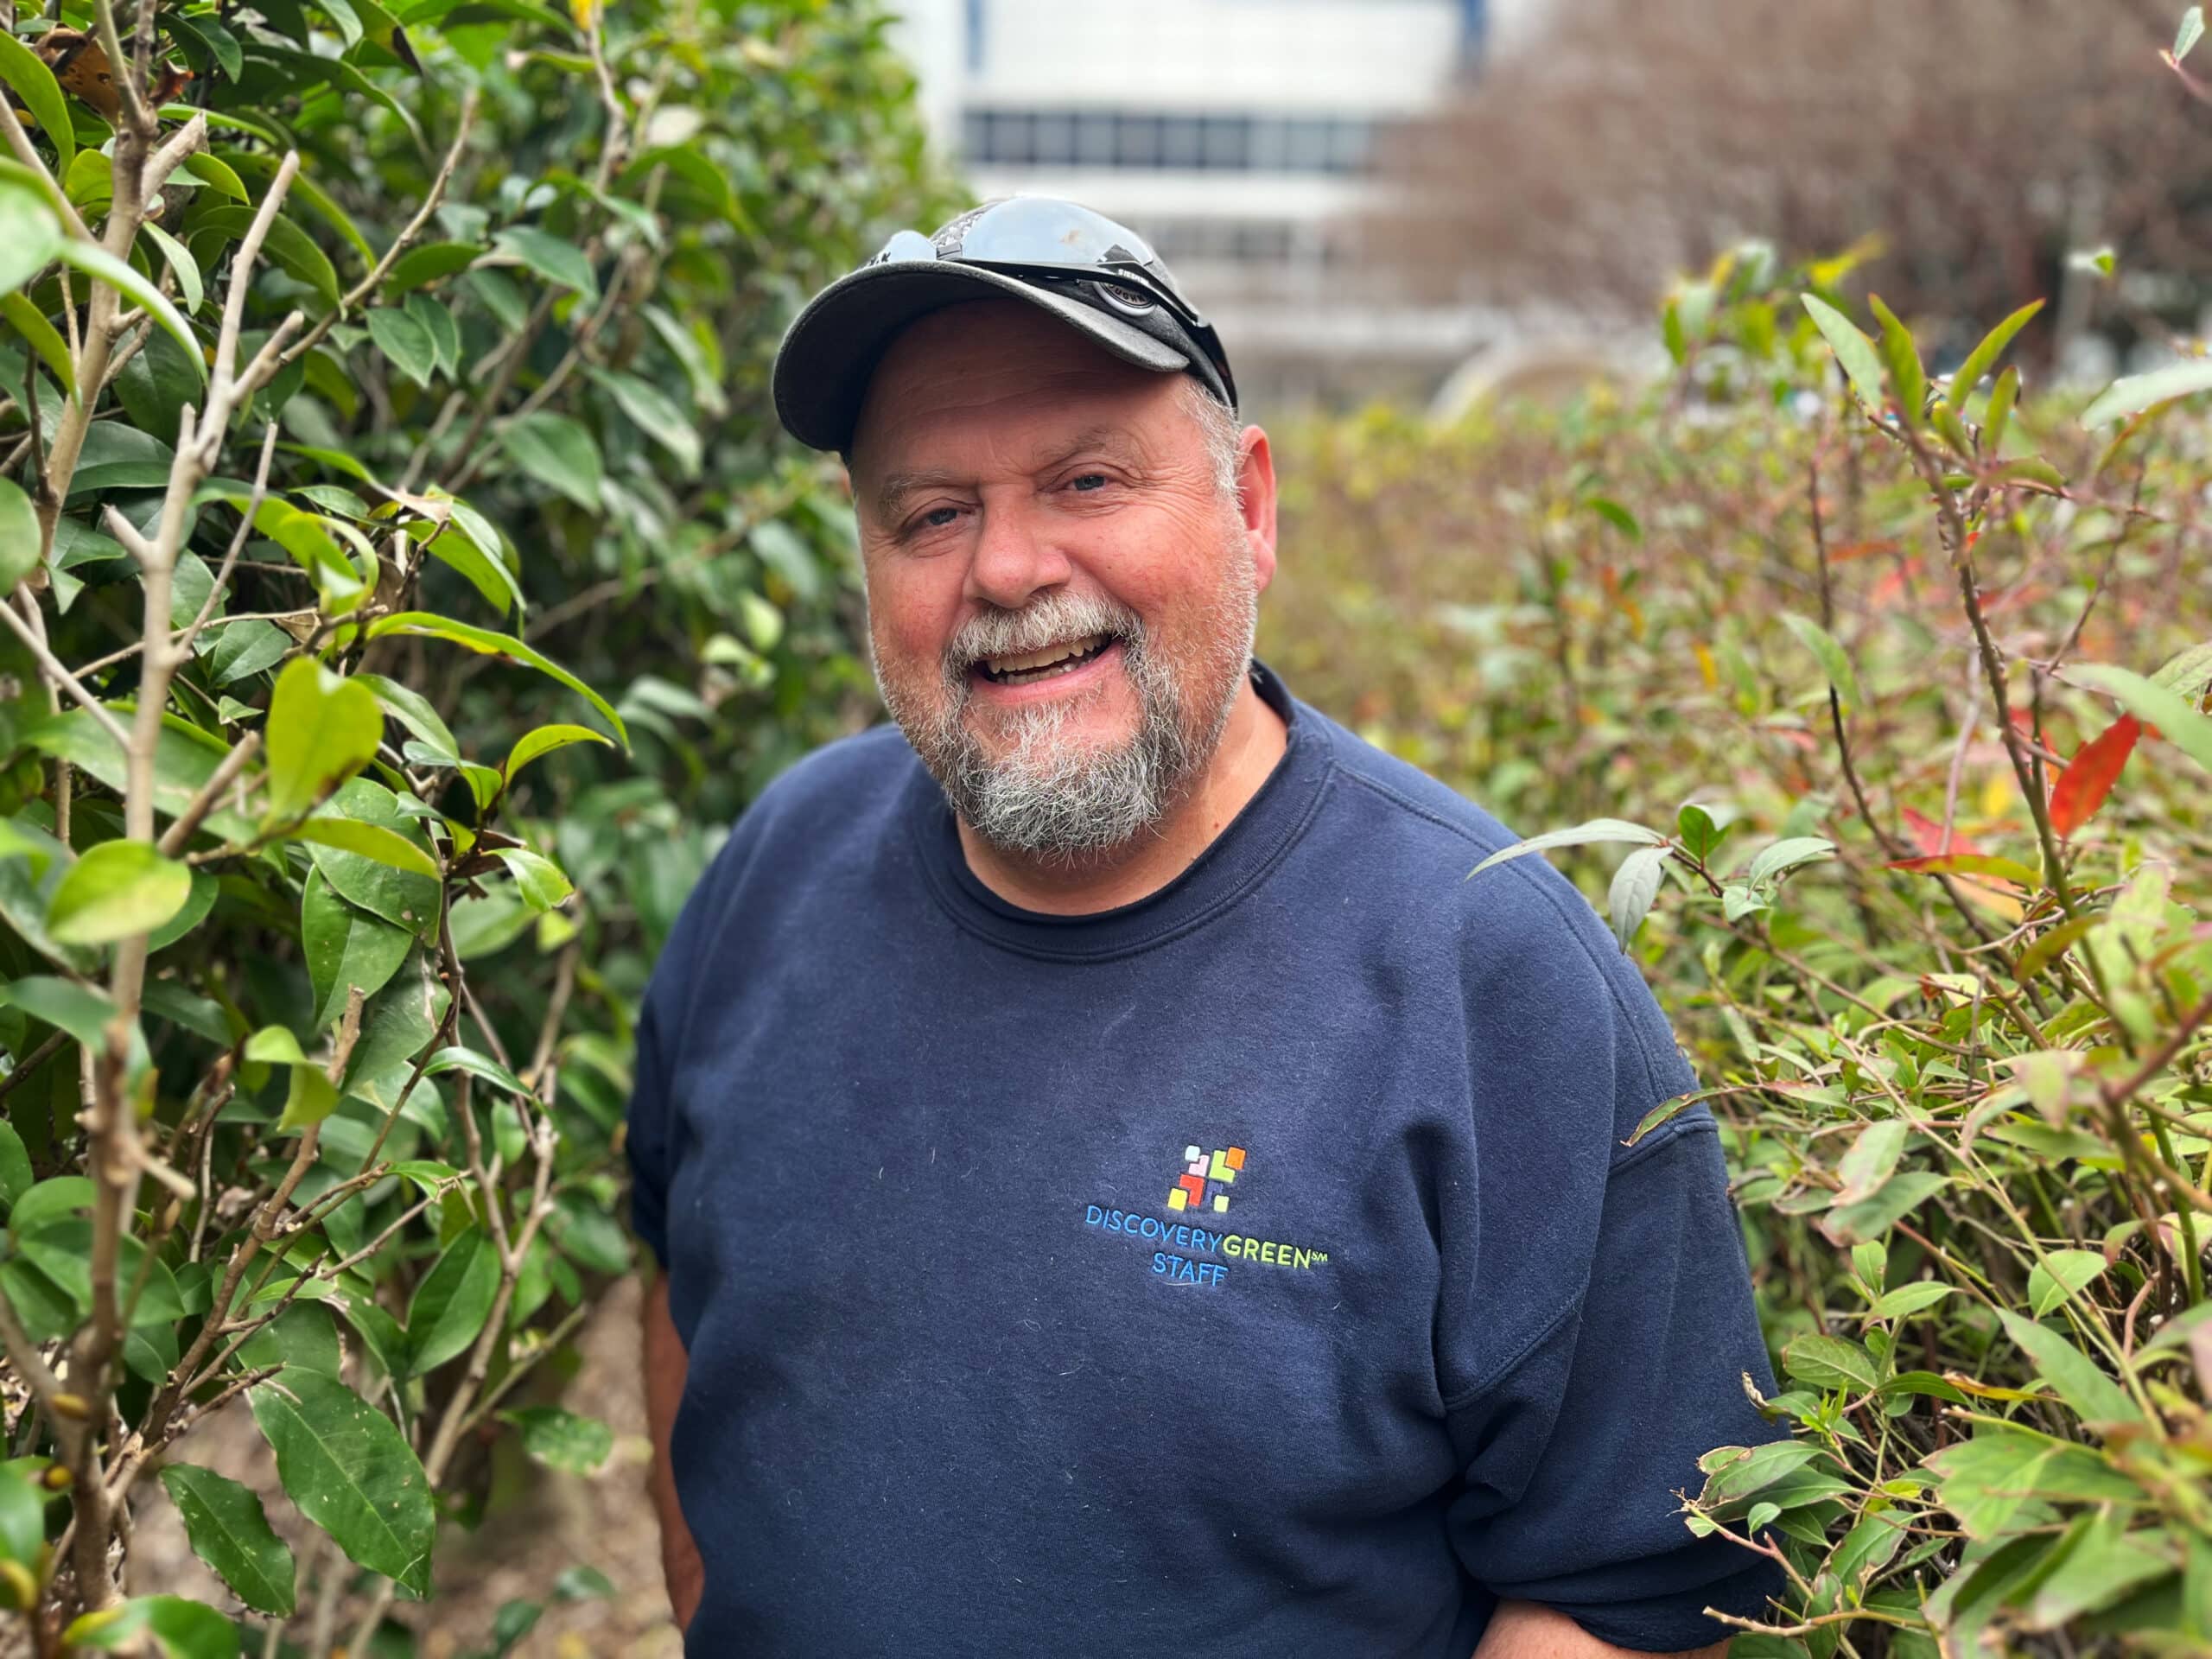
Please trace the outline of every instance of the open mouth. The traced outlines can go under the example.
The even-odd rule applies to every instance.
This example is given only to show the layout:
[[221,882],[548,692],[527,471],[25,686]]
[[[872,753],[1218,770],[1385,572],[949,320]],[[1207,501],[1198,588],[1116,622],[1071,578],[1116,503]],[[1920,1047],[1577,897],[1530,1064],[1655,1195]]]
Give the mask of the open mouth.
[[1064,642],[1031,652],[1009,654],[980,659],[975,665],[976,671],[992,683],[1008,686],[1026,685],[1072,672],[1100,656],[1116,642],[1115,635],[1098,633]]

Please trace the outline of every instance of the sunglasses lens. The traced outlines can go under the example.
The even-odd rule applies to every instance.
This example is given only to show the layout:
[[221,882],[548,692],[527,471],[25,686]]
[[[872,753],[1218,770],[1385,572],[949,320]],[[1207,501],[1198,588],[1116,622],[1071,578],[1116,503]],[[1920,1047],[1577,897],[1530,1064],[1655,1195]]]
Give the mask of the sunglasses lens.
[[1150,245],[1132,232],[1102,215],[1072,204],[1040,199],[1016,199],[991,207],[963,228],[957,257],[970,260],[1066,265],[1122,263],[1149,264],[1157,258]]
[[913,230],[902,230],[893,236],[869,264],[877,264],[898,262],[929,261],[937,258],[937,251],[930,238]]

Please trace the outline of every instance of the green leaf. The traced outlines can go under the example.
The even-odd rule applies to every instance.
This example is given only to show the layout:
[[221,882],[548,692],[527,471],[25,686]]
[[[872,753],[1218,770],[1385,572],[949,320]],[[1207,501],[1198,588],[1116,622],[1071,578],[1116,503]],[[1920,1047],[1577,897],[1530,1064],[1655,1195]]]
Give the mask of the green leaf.
[[364,766],[374,755],[382,737],[382,712],[374,696],[366,689],[340,678],[309,658],[294,658],[279,677],[271,698],[266,728],[269,789],[268,820],[272,823],[303,811]]
[[34,1174],[26,1147],[18,1132],[3,1118],[0,1118],[0,1199],[10,1207],[34,1185]]
[[2064,674],[2072,682],[2113,696],[2139,720],[2158,726],[2162,735],[2177,746],[2200,766],[2212,772],[2212,720],[2198,713],[2185,696],[2126,670],[2101,664],[2069,666]]
[[605,699],[569,672],[516,638],[463,624],[434,613],[408,611],[380,618],[368,626],[365,637],[372,639],[392,633],[420,634],[445,639],[483,654],[507,657],[534,668],[581,695],[608,721],[626,753],[628,747],[626,727]]
[[521,769],[537,758],[567,746],[588,741],[613,747],[612,742],[601,734],[580,725],[556,723],[537,727],[516,741],[501,768],[501,773],[510,785]]
[[52,372],[58,385],[73,385],[74,376],[67,345],[60,334],[24,296],[19,293],[0,293],[0,314],[31,346],[47,368]]
[[569,417],[540,410],[509,423],[499,433],[499,442],[525,473],[588,511],[601,511],[601,461],[599,451],[587,428]]
[[1914,857],[1891,861],[1886,868],[1903,869],[1916,873],[1936,874],[1948,874],[1987,875],[2031,888],[2041,883],[2041,874],[2015,860],[1984,854],[1949,853]]
[[1833,842],[1822,837],[1792,837],[1777,841],[1755,855],[1745,873],[1745,878],[1754,885],[1764,883],[1788,871],[1805,864],[1833,857],[1836,850]]
[[564,901],[573,891],[573,884],[553,861],[527,849],[497,849],[494,855],[508,866],[531,911],[539,913],[548,912]]
[[1780,620],[1816,658],[1829,683],[1838,692],[1847,709],[1864,709],[1866,700],[1849,658],[1842,645],[1825,629],[1811,619],[1795,613],[1783,612]]
[[421,322],[403,310],[379,307],[368,312],[365,321],[377,348],[416,385],[427,387],[439,364],[435,343]]
[[1907,1318],[1924,1311],[1954,1293],[1955,1287],[1924,1281],[1903,1286],[1885,1294],[1876,1301],[1871,1311],[1873,1317],[1884,1319]]
[[291,838],[347,851],[389,867],[435,880],[441,874],[435,861],[415,842],[395,831],[355,819],[318,815],[302,820],[290,832]]
[[44,1540],[45,1493],[10,1468],[0,1468],[0,1558],[35,1567]]
[[29,188],[0,177],[0,292],[11,292],[26,285],[59,251],[65,237],[59,220],[44,198]]
[[2060,1546],[2052,1552],[2056,1564],[2026,1592],[2022,1623],[2031,1631],[2052,1631],[2119,1602],[2134,1591],[2177,1571],[2166,1535],[2152,1529],[2128,1535],[2128,1514],[2109,1510],[2076,1516]]
[[165,857],[149,842],[118,839],[99,843],[86,850],[63,875],[54,893],[46,920],[48,935],[60,943],[91,945],[104,944],[155,931],[178,913],[192,892],[191,873],[185,864]]
[[200,346],[188,322],[167,297],[149,280],[99,245],[65,237],[55,254],[61,261],[110,285],[144,309],[181,346],[202,383],[207,379],[207,367]]
[[404,313],[423,328],[433,344],[437,360],[448,374],[457,377],[462,366],[463,341],[458,323],[447,306],[426,294],[416,293],[409,295],[404,301]]
[[[308,844],[314,864],[342,898],[392,923],[424,936],[435,931],[440,912],[441,892],[438,881],[351,849],[314,841]],[[363,777],[349,780],[332,798],[322,817],[334,813],[372,825],[395,836],[419,843],[423,831],[399,812],[397,798],[383,785]]]
[[81,1615],[64,1630],[63,1645],[143,1655],[149,1651],[148,1643],[164,1659],[238,1659],[241,1641],[237,1625],[213,1607],[172,1594],[136,1598],[113,1608]]
[[[229,746],[172,716],[165,716],[156,754],[155,804],[158,811],[174,817],[191,800],[226,756]],[[83,709],[70,709],[42,722],[25,734],[27,741],[53,757],[72,762],[119,793],[129,787],[129,772],[123,750],[110,734]],[[204,821],[212,832],[243,841],[252,835],[251,823],[226,807],[217,807]],[[107,705],[118,717],[129,714],[128,705],[119,702]]]
[[469,1349],[484,1327],[499,1287],[499,1268],[497,1251],[480,1229],[472,1226],[453,1240],[417,1287],[408,1312],[409,1375],[427,1373]]
[[459,754],[459,747],[448,728],[429,701],[410,688],[377,674],[361,672],[352,677],[353,683],[368,688],[390,715],[416,736],[448,753]]
[[1848,1339],[1823,1335],[1808,1335],[1796,1338],[1786,1346],[1782,1356],[1784,1368],[1791,1377],[1819,1389],[1859,1392],[1873,1389],[1880,1380],[1877,1367],[1863,1346]]
[[141,229],[151,238],[175,276],[188,311],[196,313],[204,302],[204,282],[197,262],[181,241],[149,219],[142,224]]
[[1664,837],[1641,825],[1610,818],[1599,818],[1569,829],[1548,832],[1517,842],[1488,856],[1470,872],[1471,877],[1491,867],[1526,855],[1560,846],[1624,842],[1655,847],[1663,844]]
[[304,1129],[327,1118],[339,1103],[339,1091],[321,1064],[294,1065],[290,1069],[289,1096],[276,1131],[281,1135]]
[[288,1027],[269,1026],[255,1031],[248,1039],[243,1048],[243,1058],[251,1062],[296,1065],[307,1063],[307,1058],[295,1033]]
[[162,1469],[161,1480],[182,1516],[193,1550],[246,1605],[262,1613],[289,1617],[296,1609],[296,1565],[290,1551],[271,1529],[259,1498],[250,1489],[209,1469],[177,1462]]
[[1900,418],[1909,427],[1917,428],[1921,423],[1928,385],[1927,376],[1910,333],[1877,295],[1869,294],[1869,303],[1882,325],[1879,352],[1888,370]]
[[1635,848],[1622,861],[1610,887],[1608,906],[1611,925],[1622,950],[1625,951],[1656,898],[1671,849],[1662,845]]
[[683,410],[658,388],[632,374],[594,369],[590,378],[611,396],[621,412],[674,457],[685,477],[696,476],[702,461],[702,444],[698,433]]
[[[205,152],[200,152],[185,157],[181,169],[236,203],[251,205],[251,197],[235,169],[219,157]],[[220,124],[225,118],[213,111],[207,112],[211,124]],[[281,146],[283,142],[281,136],[261,134]]]
[[1797,1471],[1821,1454],[1820,1446],[1802,1441],[1784,1440],[1752,1447],[1723,1446],[1699,1459],[1699,1466],[1708,1477],[1700,1496],[1701,1503],[1716,1505],[1735,1503],[1768,1489]]
[[2184,10],[2170,55],[2177,65],[2184,59],[2204,34],[2203,9],[2196,4]]
[[1594,495],[1584,498],[1580,505],[1595,514],[1632,540],[1641,542],[1643,537],[1641,524],[1633,513],[1620,503],[1605,496]]
[[[34,1224],[25,1211],[48,1207],[33,1202],[35,1193],[27,1195],[10,1220],[22,1255],[69,1295],[81,1313],[88,1314],[92,1305],[91,1255],[93,1228],[89,1219],[68,1219]],[[143,1272],[144,1282],[129,1317],[135,1325],[169,1321],[183,1317],[184,1308],[173,1273],[158,1258],[149,1260],[143,1241],[126,1234],[118,1242],[117,1282],[124,1296]]]
[[575,290],[595,301],[599,290],[590,262],[582,249],[561,238],[532,226],[511,226],[498,232],[494,238],[495,248],[518,261],[550,283]]
[[2052,1250],[2031,1268],[2027,1286],[2031,1310],[2039,1318],[2048,1314],[2105,1272],[2107,1264],[2101,1252],[2073,1249]]
[[2085,409],[2081,418],[2083,426],[2093,428],[2122,417],[2132,416],[2171,400],[2212,389],[2212,359],[2188,359],[2145,373],[2122,378],[2113,384]]
[[[105,1048],[106,1025],[119,1011],[105,993],[57,977],[34,975],[0,986],[0,1002],[9,1003],[61,1030],[95,1052]],[[134,1029],[134,1046],[143,1052],[143,1039]]]
[[409,250],[396,261],[384,279],[387,297],[396,297],[467,268],[485,250],[476,244],[448,241],[421,245]]
[[435,1519],[427,1479],[416,1457],[391,1421],[333,1378],[297,1370],[248,1391],[253,1415],[276,1455],[280,1480],[298,1509],[330,1536],[355,1564],[392,1579],[419,1597],[427,1594]]
[[1950,402],[1961,406],[2024,326],[2039,312],[2044,302],[2039,298],[2018,308],[1991,330],[1951,376],[1949,390]]
[[[309,288],[332,309],[340,305],[341,290],[335,268],[322,250],[305,231],[281,213],[270,221],[263,245],[263,255],[297,281]],[[192,222],[188,240],[195,244],[203,237],[223,242],[241,242],[251,226],[258,207],[225,207],[202,212]]]
[[613,1431],[602,1421],[556,1408],[538,1407],[500,1411],[498,1417],[520,1430],[524,1451],[531,1459],[554,1468],[575,1474],[590,1474],[604,1464],[613,1449]]
[[1872,341],[1843,315],[1813,294],[1802,295],[1802,302],[1836,356],[1859,400],[1871,413],[1878,416],[1884,406],[1883,371]]
[[81,1176],[60,1176],[39,1182],[17,1197],[9,1219],[9,1230],[19,1237],[41,1230],[55,1220],[68,1218],[90,1210],[95,1200],[95,1189],[90,1179]]
[[1872,1123],[1863,1129],[1838,1163],[1837,1173],[1844,1183],[1834,1201],[1844,1205],[1855,1204],[1872,1195],[1891,1177],[1904,1147],[1908,1131],[1904,1122],[1889,1118]]
[[2020,381],[2018,368],[2015,365],[2007,367],[1999,377],[1991,391],[1983,422],[1983,448],[1986,454],[1999,453],[2019,388]]
[[415,941],[414,932],[344,901],[318,869],[310,871],[302,892],[301,938],[315,997],[314,1025],[318,1031],[342,1014],[349,989],[359,986],[365,997],[373,995],[396,974]]
[[243,69],[243,54],[237,35],[213,12],[192,14],[174,7],[162,16],[162,24],[171,31],[172,38],[189,38],[233,83],[239,79]]
[[2034,1363],[2038,1373],[2048,1381],[2063,1401],[2088,1422],[2141,1422],[2142,1413],[2123,1388],[2063,1336],[2001,1307],[1996,1312],[2006,1332]]
[[33,51],[5,29],[0,29],[0,79],[19,95],[46,137],[56,148],[56,176],[67,176],[74,159],[74,128],[66,99],[51,70]]
[[1894,1175],[1870,1197],[1859,1203],[1835,1207],[1820,1219],[1821,1231],[1834,1243],[1845,1246],[1882,1236],[1897,1222],[1949,1184],[1948,1177],[1932,1172],[1911,1171]]
[[1858,1522],[1837,1547],[1827,1567],[1847,1586],[1857,1590],[1869,1575],[1885,1567],[1908,1538],[1908,1516],[1895,1513],[1870,1514]]
[[705,414],[717,416],[728,412],[720,353],[710,332],[704,334],[685,324],[658,305],[646,303],[639,311],[685,373],[695,404]]
[[430,553],[467,579],[481,595],[504,618],[524,602],[512,572],[500,554],[497,536],[478,513],[456,501],[450,523],[439,528],[426,544]]
[[3,597],[40,563],[41,538],[33,503],[17,484],[0,478],[0,597]]
[[[1902,1394],[1910,1394],[1942,1399],[1952,1403],[1964,1404],[1968,1398],[1962,1391],[1937,1374],[1923,1370],[1901,1373],[1885,1381],[1878,1391],[1885,1398]],[[1925,1287],[1914,1286],[1903,1288],[1918,1289]]]
[[423,1074],[427,1077],[462,1070],[510,1093],[534,1101],[537,1097],[510,1070],[490,1058],[459,1045],[442,1048],[423,1065]]
[[327,1310],[303,1300],[286,1308],[241,1344],[231,1364],[240,1373],[275,1367],[295,1367],[335,1377],[341,1375],[343,1356],[335,1327]]

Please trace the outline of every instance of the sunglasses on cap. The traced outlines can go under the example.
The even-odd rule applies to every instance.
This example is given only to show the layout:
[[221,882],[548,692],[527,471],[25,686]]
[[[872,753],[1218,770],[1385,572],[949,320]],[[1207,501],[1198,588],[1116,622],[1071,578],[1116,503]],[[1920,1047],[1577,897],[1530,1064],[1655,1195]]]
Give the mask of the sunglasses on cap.
[[[1191,369],[1230,410],[1236,407],[1236,381],[1213,326],[1185,298],[1154,250],[1140,235],[1092,209],[1055,199],[1020,197],[991,203],[960,215],[931,237],[910,229],[896,232],[861,269],[889,264],[939,261],[986,269],[1052,288],[1085,303],[1102,304],[1133,324],[1173,343],[1196,346]],[[1173,320],[1173,328],[1145,327],[1156,310]]]

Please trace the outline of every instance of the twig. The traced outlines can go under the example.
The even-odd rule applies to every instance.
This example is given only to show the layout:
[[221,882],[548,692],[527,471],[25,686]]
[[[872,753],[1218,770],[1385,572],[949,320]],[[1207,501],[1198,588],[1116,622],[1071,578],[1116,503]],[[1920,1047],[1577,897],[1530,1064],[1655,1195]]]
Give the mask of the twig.
[[477,115],[480,91],[472,85],[463,97],[453,139],[422,205],[365,277],[343,296],[338,306],[283,352],[279,365],[289,365],[313,349],[357,305],[374,293],[397,259],[416,239],[440,205],[463,152]]

